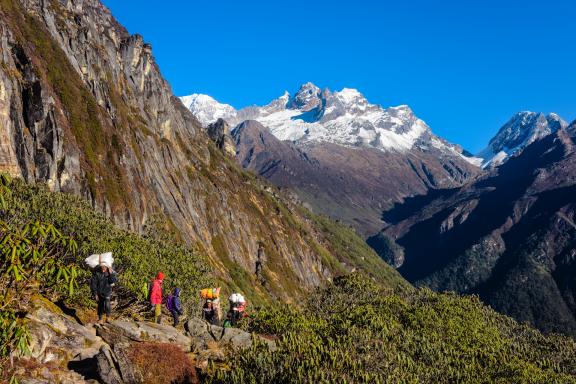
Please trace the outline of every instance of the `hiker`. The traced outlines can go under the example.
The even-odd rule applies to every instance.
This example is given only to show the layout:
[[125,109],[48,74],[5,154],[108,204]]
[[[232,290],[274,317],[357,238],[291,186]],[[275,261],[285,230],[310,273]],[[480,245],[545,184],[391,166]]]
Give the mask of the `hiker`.
[[167,301],[167,309],[171,312],[173,319],[173,326],[176,327],[179,323],[179,316],[183,315],[183,311],[181,305],[180,297],[181,289],[179,288],[175,288],[172,294],[168,296]]
[[149,295],[151,304],[154,306],[154,322],[158,324],[162,323],[161,322],[161,315],[162,293],[162,286],[164,278],[164,274],[162,272],[158,272],[155,279],[153,281],[151,286]]
[[227,318],[224,325],[227,327],[236,326],[241,319],[245,316],[245,310],[247,303],[243,295],[238,293],[235,293],[230,296],[229,300],[230,308],[227,314]]
[[213,300],[209,299],[207,299],[203,306],[203,318],[209,323],[213,325],[216,325],[218,321],[217,311],[215,306],[214,305]]
[[111,311],[110,301],[113,287],[117,281],[116,273],[109,266],[102,262],[93,272],[90,282],[90,286],[92,295],[98,304],[97,308],[98,322],[101,325],[104,312],[106,315],[106,322],[109,322]]
[[200,297],[205,300],[204,304],[202,308],[202,315],[204,319],[208,322],[213,325],[218,325],[222,318],[222,313],[220,307],[220,302],[219,298],[220,292],[220,287],[215,288],[205,288],[200,291]]

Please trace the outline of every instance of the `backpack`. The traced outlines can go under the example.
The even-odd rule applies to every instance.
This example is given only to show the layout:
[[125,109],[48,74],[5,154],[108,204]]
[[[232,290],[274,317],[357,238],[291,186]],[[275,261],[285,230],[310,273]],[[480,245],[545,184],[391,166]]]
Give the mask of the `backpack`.
[[173,294],[170,294],[167,299],[166,301],[166,305],[167,309],[171,312],[175,311],[176,309],[174,305],[174,298]]

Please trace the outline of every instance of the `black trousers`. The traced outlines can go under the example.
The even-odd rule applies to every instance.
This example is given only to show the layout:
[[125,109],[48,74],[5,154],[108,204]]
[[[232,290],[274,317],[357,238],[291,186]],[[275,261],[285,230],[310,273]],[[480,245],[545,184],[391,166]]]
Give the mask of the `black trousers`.
[[110,297],[106,297],[99,295],[98,296],[98,307],[97,311],[99,320],[101,320],[104,313],[106,313],[108,319],[109,316],[110,318],[111,310],[110,301]]
[[179,323],[179,316],[180,316],[178,312],[174,311],[171,312],[171,313],[173,317],[173,326],[176,327]]

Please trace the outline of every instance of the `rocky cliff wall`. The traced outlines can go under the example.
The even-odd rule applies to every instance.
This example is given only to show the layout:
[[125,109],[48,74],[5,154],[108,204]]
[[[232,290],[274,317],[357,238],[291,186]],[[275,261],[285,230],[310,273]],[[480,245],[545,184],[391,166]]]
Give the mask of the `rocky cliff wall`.
[[[0,170],[33,182],[47,183],[53,190],[81,195],[120,225],[139,232],[152,216],[159,216],[187,242],[203,250],[224,279],[234,281],[240,289],[268,292],[287,300],[306,289],[320,284],[343,269],[328,252],[322,235],[303,217],[255,178],[243,172],[213,144],[192,115],[172,93],[154,60],[151,47],[138,35],[130,35],[98,0],[1,0],[0,48]],[[259,242],[263,242],[268,258],[263,270],[267,282],[266,286],[257,282],[254,273]]]

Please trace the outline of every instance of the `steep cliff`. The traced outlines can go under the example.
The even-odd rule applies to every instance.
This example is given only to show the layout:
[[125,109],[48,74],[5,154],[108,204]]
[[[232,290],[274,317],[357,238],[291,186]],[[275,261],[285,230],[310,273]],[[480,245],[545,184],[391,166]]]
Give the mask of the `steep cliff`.
[[[312,222],[254,177],[244,173],[213,144],[194,117],[172,93],[154,61],[151,48],[140,35],[130,35],[98,0],[1,0],[0,46],[1,50],[0,83],[0,169],[31,183],[44,182],[53,190],[80,195],[120,225],[139,232],[150,218],[158,215],[187,242],[197,247],[207,255],[222,278],[241,288],[251,286],[260,294],[269,293],[289,301],[304,289],[316,286],[346,269],[337,258],[344,260],[346,255],[333,253],[325,234],[313,228]],[[254,273],[260,241],[268,255],[262,270],[268,285],[258,284]]]

